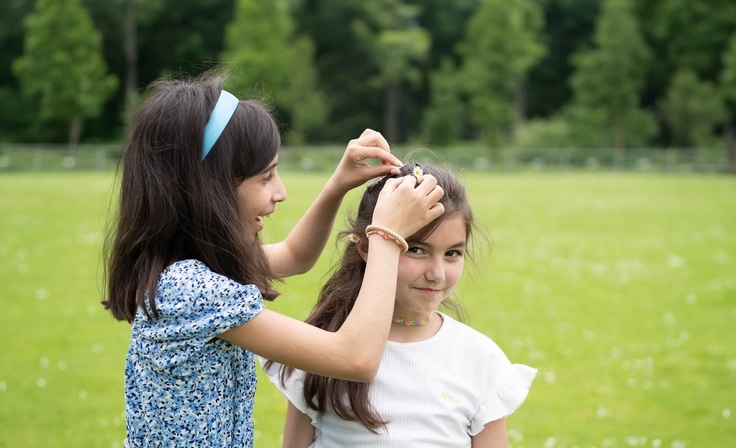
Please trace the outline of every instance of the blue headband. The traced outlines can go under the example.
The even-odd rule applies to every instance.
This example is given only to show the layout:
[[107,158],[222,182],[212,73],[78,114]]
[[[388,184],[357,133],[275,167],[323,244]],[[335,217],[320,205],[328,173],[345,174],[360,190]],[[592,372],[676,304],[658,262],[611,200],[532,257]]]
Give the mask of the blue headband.
[[201,158],[204,160],[223,131],[237,108],[239,101],[234,95],[224,90],[222,90],[215,106],[205,127],[202,155]]

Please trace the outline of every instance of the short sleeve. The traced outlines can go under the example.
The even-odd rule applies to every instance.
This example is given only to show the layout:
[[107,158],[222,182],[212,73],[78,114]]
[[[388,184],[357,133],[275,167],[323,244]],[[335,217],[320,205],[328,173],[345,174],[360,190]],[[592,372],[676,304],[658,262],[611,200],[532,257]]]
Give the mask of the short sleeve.
[[294,369],[285,382],[282,382],[280,373],[282,365],[278,363],[270,363],[269,368],[265,368],[266,359],[258,358],[265,371],[269,379],[291,404],[301,412],[309,416],[313,426],[318,427],[318,423],[319,415],[317,411],[308,407],[304,398],[303,387],[306,373],[302,370]]
[[479,411],[471,421],[469,435],[477,435],[483,428],[486,423],[511,415],[525,401],[538,370],[522,364],[509,364],[503,366],[499,375],[499,380],[495,382],[496,386],[488,391],[481,404]]
[[192,260],[179,262],[163,272],[159,280],[156,298],[156,302],[159,318],[155,320],[144,317],[140,311],[136,323],[139,337],[147,348],[149,361],[161,368],[168,369],[178,366],[184,367],[192,357],[199,357],[199,353],[220,334],[245,323],[260,313],[264,307],[260,291],[253,285],[244,285],[209,270],[203,263]]

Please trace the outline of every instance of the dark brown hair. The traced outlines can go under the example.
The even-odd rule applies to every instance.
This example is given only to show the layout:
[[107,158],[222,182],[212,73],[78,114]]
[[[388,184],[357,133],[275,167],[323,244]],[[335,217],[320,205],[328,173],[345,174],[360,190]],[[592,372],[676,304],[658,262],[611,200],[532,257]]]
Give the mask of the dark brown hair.
[[[308,407],[319,412],[325,412],[330,406],[342,420],[359,422],[374,433],[386,423],[374,409],[369,400],[370,383],[348,381],[306,373],[303,389],[303,394]],[[333,274],[322,288],[318,301],[306,322],[329,331],[337,331],[344,322],[352,309],[361,287],[366,267],[365,262],[358,251],[357,244],[347,244],[342,257],[333,270]],[[408,163],[401,170],[401,176],[409,175],[419,166],[425,174],[432,174],[445,192],[441,202],[445,210],[442,215],[407,239],[409,246],[425,240],[448,216],[461,216],[465,222],[466,234],[469,244],[475,225],[473,214],[468,202],[464,186],[456,177],[448,171],[432,165]],[[379,194],[387,178],[396,176],[388,176],[377,183],[369,185],[362,196],[356,216],[349,220],[349,229],[340,234],[343,238],[351,234],[364,235],[366,226],[370,225]],[[465,314],[462,305],[447,297],[440,306],[462,321]],[[280,378],[283,383],[293,371],[293,367],[281,366]],[[467,256],[473,258],[468,245]]]
[[258,101],[240,101],[231,119],[206,158],[201,158],[205,125],[223,88],[225,77],[209,74],[193,80],[158,80],[148,87],[145,101],[139,109],[124,147],[118,210],[105,244],[105,262],[107,297],[102,303],[119,320],[133,321],[138,307],[142,307],[149,316],[158,317],[155,300],[155,291],[159,275],[167,265],[181,259],[198,259],[213,271],[242,283],[256,285],[267,300],[277,296],[271,286],[274,279],[258,239],[251,242],[246,240],[236,189],[244,179],[259,174],[269,166],[280,148],[279,130],[270,113]]

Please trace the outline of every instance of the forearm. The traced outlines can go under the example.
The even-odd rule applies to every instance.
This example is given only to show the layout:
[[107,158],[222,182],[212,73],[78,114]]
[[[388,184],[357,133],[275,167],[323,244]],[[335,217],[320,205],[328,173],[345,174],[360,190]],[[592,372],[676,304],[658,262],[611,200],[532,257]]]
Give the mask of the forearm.
[[[337,332],[330,332],[266,309],[248,322],[222,334],[221,338],[273,361],[320,375],[356,381],[371,381],[377,373],[390,327],[396,287],[397,271],[400,252],[395,242],[385,240],[378,236],[372,236],[370,252],[361,290],[351,313]],[[278,337],[263,337],[264,334],[278,334]]]
[[[350,313],[338,332],[344,342],[346,352],[350,354],[350,347],[360,346],[361,362],[365,364],[366,381],[371,380],[377,372],[388,335],[395,301],[397,276],[397,269],[400,252],[395,242],[385,240],[379,236],[372,236],[367,257],[367,264],[362,283],[361,289]],[[351,356],[357,356],[354,352]]]

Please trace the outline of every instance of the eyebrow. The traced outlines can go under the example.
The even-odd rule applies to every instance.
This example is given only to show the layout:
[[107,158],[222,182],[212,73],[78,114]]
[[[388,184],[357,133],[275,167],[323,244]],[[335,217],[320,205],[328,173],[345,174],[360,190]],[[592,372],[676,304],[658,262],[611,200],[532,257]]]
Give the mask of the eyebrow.
[[264,174],[272,170],[277,167],[278,163],[279,162],[276,162],[265,169],[259,174]]
[[[467,243],[466,241],[462,241],[453,244],[446,248],[445,250],[451,250],[455,249],[464,248],[466,247]],[[434,246],[426,243],[427,242],[417,242],[415,243],[409,242],[409,244],[413,244],[418,246],[433,247],[434,249]]]

